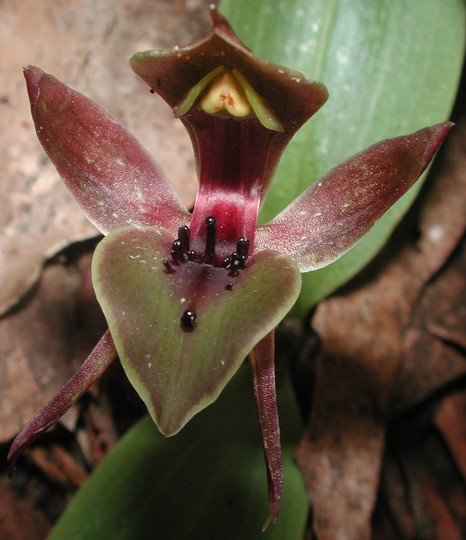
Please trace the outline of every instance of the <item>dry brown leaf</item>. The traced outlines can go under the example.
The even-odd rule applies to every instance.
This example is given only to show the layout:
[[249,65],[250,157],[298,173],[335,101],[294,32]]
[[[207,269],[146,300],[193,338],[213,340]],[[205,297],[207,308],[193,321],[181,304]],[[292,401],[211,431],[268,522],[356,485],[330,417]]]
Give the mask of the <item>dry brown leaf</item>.
[[[466,365],[462,353],[454,354],[438,369],[447,348],[444,343],[435,336],[441,350],[430,350],[432,362],[425,364],[426,371],[435,365],[436,373],[426,380],[426,385],[416,385],[425,374],[422,370],[419,378],[418,368],[426,359],[421,355],[434,337],[425,330],[430,321],[440,322],[430,313],[442,294],[445,301],[444,312],[453,309],[456,290],[448,274],[430,299],[425,290],[431,280],[451,256],[464,233],[466,222],[466,154],[465,150],[466,122],[462,119],[447,141],[441,162],[437,164],[419,213],[419,239],[413,242],[403,234],[395,254],[392,245],[347,289],[319,305],[312,322],[322,341],[322,348],[316,360],[316,383],[309,426],[298,450],[298,460],[304,473],[313,510],[313,530],[319,540],[342,538],[360,540],[371,538],[371,518],[376,500],[385,441],[386,422],[394,410],[410,406],[465,371]],[[457,328],[459,311],[447,328]],[[428,305],[418,303],[424,295]]]
[[44,475],[55,483],[76,488],[80,487],[84,483],[88,476],[87,471],[62,446],[54,444],[48,448],[36,447],[31,448],[26,451],[28,457]]
[[434,521],[434,533],[433,537],[436,540],[462,540],[464,537],[456,522],[452,517],[450,510],[438,493],[433,489],[431,485],[426,483],[424,487]]
[[0,315],[17,302],[38,278],[43,261],[71,242],[90,237],[97,234],[66,190],[36,140],[21,68],[25,64],[37,65],[92,98],[123,122],[141,141],[166,172],[187,205],[193,202],[196,186],[191,146],[184,129],[161,100],[149,94],[145,85],[135,77],[126,61],[134,52],[157,47],[171,47],[185,44],[208,25],[207,0],[145,2],[141,0],[116,0],[112,2],[94,2],[90,0],[70,0],[66,2],[37,2],[33,0],[8,0],[0,3],[2,62],[0,68],[0,161],[2,165],[0,234]]
[[[466,243],[464,238],[462,243],[436,278],[430,282],[417,307],[404,341],[403,356],[394,392],[390,414],[398,413],[390,422],[381,478],[381,486],[375,519],[379,540],[421,539],[432,540],[461,538],[466,532],[466,492],[464,481],[466,469],[465,393],[450,393],[449,382],[464,386],[466,367],[465,351],[429,333],[429,320],[445,313],[445,325],[441,325],[443,335],[448,336],[451,323],[457,329],[457,322],[464,314],[455,307],[466,304],[464,283],[454,277],[466,278],[463,269],[466,255]],[[389,534],[390,522],[398,534]]]
[[442,402],[437,411],[435,417],[435,422],[441,432],[453,455],[457,466],[462,475],[466,483],[466,392],[454,394]]
[[403,342],[403,357],[393,390],[391,408],[391,415],[398,414],[413,407],[439,391],[442,387],[466,373],[466,348],[461,349],[460,328],[462,324],[463,334],[466,334],[466,322],[464,306],[466,305],[466,241],[463,241],[440,274],[426,287],[414,311],[410,325],[406,330]]
[[31,500],[27,498],[20,500],[11,493],[1,480],[0,483],[0,538],[3,540],[43,540],[51,527],[42,515],[34,508]]
[[0,401],[0,443],[13,437],[29,419],[52,397],[79,367],[105,330],[106,326],[95,299],[90,283],[90,254],[84,254],[77,262],[66,266],[59,262],[47,266],[35,291],[16,311],[0,322],[0,393],[3,397]]

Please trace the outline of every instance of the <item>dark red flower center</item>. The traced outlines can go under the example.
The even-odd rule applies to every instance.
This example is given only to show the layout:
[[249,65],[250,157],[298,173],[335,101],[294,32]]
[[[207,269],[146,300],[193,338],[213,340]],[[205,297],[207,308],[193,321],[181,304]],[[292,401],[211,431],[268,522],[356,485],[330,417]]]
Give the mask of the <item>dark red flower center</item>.
[[170,255],[171,259],[163,259],[163,264],[167,273],[172,274],[176,272],[176,267],[189,261],[227,269],[229,278],[237,276],[238,272],[244,268],[249,255],[250,241],[247,237],[242,237],[237,240],[236,245],[236,250],[228,256],[223,258],[221,265],[217,264],[218,259],[216,256],[216,235],[217,221],[214,217],[210,216],[205,219],[206,230],[205,243],[205,247],[203,252],[196,252],[190,248],[190,228],[186,225],[180,226],[178,230],[178,236],[172,244]]
[[[232,252],[229,256],[224,257],[220,265],[217,262],[216,252],[217,234],[216,235],[217,222],[214,217],[210,216],[205,219],[206,230],[204,250],[199,252],[192,250],[190,244],[190,228],[186,225],[180,226],[178,230],[178,237],[173,241],[170,252],[170,258],[165,258],[162,262],[167,274],[176,274],[177,268],[184,265],[189,262],[194,264],[208,266],[220,269],[225,269],[226,273],[225,278],[235,278],[241,270],[243,270],[248,259],[250,246],[250,240],[246,237],[239,238],[236,243],[236,250]],[[191,306],[181,314],[180,322],[182,329],[189,331],[193,330],[196,324],[197,314]],[[233,281],[226,279],[224,289],[230,292],[233,288]]]

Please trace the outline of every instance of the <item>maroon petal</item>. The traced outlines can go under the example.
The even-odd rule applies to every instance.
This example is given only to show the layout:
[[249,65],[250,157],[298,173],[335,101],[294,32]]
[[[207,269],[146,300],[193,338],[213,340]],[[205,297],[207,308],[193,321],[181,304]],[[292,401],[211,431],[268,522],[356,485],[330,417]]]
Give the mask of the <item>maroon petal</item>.
[[[306,78],[302,74],[281,66],[270,63],[255,56],[236,36],[226,19],[219,14],[216,9],[212,8],[212,28],[202,37],[186,47],[160,51],[156,50],[137,53],[130,60],[131,67],[152,89],[164,99],[184,123],[193,141],[197,159],[202,152],[199,148],[199,116],[196,103],[192,104],[192,110],[197,112],[193,115],[186,114],[183,106],[186,98],[202,79],[221,66],[227,71],[237,70],[267,105],[280,122],[283,129],[275,132],[273,138],[267,133],[267,128],[263,126],[263,137],[271,137],[265,153],[255,157],[262,162],[263,171],[259,188],[255,187],[258,196],[262,202],[283,149],[297,130],[327,101],[328,93],[324,85]],[[249,144],[254,148],[255,143],[242,143]],[[183,112],[177,110],[181,105]],[[232,147],[232,155],[236,153]]]
[[319,181],[314,184],[269,223],[256,230],[256,250],[271,249],[284,253],[296,260],[301,271],[305,272],[318,269],[331,263],[353,247],[374,224],[417,180],[428,165],[452,126],[449,121],[416,131],[412,134],[382,141],[354,156],[335,168]]
[[249,360],[253,376],[254,392],[259,416],[259,420],[263,443],[264,455],[267,469],[268,487],[270,514],[264,525],[263,530],[267,528],[270,523],[275,523],[278,518],[283,487],[283,467],[281,453],[280,432],[276,400],[274,359],[274,332],[272,331],[263,338],[254,348],[249,356]]
[[189,217],[176,194],[161,172],[150,159],[140,145],[123,126],[101,108],[81,94],[71,89],[52,76],[33,66],[28,66],[24,70],[32,113],[38,137],[46,152],[70,190],[91,221],[104,233],[129,224],[155,225],[176,231],[177,226]]
[[205,76],[220,66],[224,66],[226,70],[238,69],[254,89],[265,98],[272,110],[276,112],[283,124],[286,132],[293,133],[323,105],[329,96],[324,84],[304,78],[304,75],[283,66],[273,64],[257,57],[240,41],[225,18],[223,18],[214,7],[211,12],[213,27],[199,39],[185,47],[162,51],[154,50],[135,54],[130,60],[131,67],[143,80],[173,108],[179,105],[194,86]]
[[8,454],[8,459],[10,463],[9,472],[11,476],[18,458],[25,448],[60,419],[104,372],[117,356],[115,347],[109,331],[107,331],[100,340],[76,374],[72,377],[51,401],[31,419],[15,439]]

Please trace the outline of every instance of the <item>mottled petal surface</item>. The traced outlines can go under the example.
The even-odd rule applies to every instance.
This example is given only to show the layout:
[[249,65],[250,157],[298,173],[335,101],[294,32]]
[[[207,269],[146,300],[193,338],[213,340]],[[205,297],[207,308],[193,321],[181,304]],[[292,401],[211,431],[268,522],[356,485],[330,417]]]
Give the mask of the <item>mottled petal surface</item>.
[[83,95],[71,89],[52,76],[33,66],[29,66],[24,69],[34,122],[39,140],[62,178],[90,220],[104,233],[129,224],[163,226],[175,231],[180,221],[186,221],[188,215],[171,186],[140,145],[119,122]]
[[357,154],[335,168],[319,181],[314,184],[270,222],[256,230],[256,250],[271,249],[284,253],[296,260],[301,271],[306,272],[326,266],[347,252],[402,195],[415,183],[427,166],[451,127],[450,121],[416,131],[412,134],[382,141]]
[[191,417],[214,401],[254,346],[277,325],[293,305],[299,293],[301,278],[296,264],[286,256],[275,252],[264,251],[249,258],[246,267],[232,278],[226,269],[193,262],[186,262],[174,267],[175,273],[167,273],[162,261],[169,251],[171,238],[155,228],[136,229],[131,227],[115,231],[102,241],[95,252],[93,268],[93,278],[98,298],[106,317],[123,366],[130,380],[147,406],[161,432],[168,436],[177,433]]

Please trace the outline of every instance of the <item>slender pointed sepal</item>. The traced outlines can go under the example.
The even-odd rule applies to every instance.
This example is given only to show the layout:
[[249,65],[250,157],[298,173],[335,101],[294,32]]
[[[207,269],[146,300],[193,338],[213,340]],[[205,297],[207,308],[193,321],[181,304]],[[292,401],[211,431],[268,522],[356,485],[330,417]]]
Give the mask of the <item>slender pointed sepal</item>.
[[30,445],[34,440],[56,423],[101,376],[118,355],[108,329],[76,374],[70,379],[50,402],[30,420],[14,440],[8,455],[10,476],[12,475],[17,460],[26,447]]
[[34,121],[38,137],[47,154],[67,186],[90,220],[103,234],[129,224],[162,226],[175,231],[178,224],[189,217],[172,187],[133,136],[114,118],[86,97],[68,87],[51,75],[34,66],[26,66],[24,72]]
[[415,132],[411,134],[382,141],[357,154],[335,168],[308,189],[269,223],[256,230],[256,250],[273,249],[284,253],[296,260],[301,271],[307,272],[326,266],[340,257],[358,242],[374,224],[418,179],[430,162],[453,124],[445,122]]
[[257,406],[265,460],[267,470],[269,505],[270,513],[263,527],[264,532],[271,523],[275,523],[279,516],[280,504],[283,488],[283,468],[281,450],[279,421],[276,400],[274,357],[274,330],[263,338],[254,348],[249,357],[249,362],[252,370],[254,393]]

